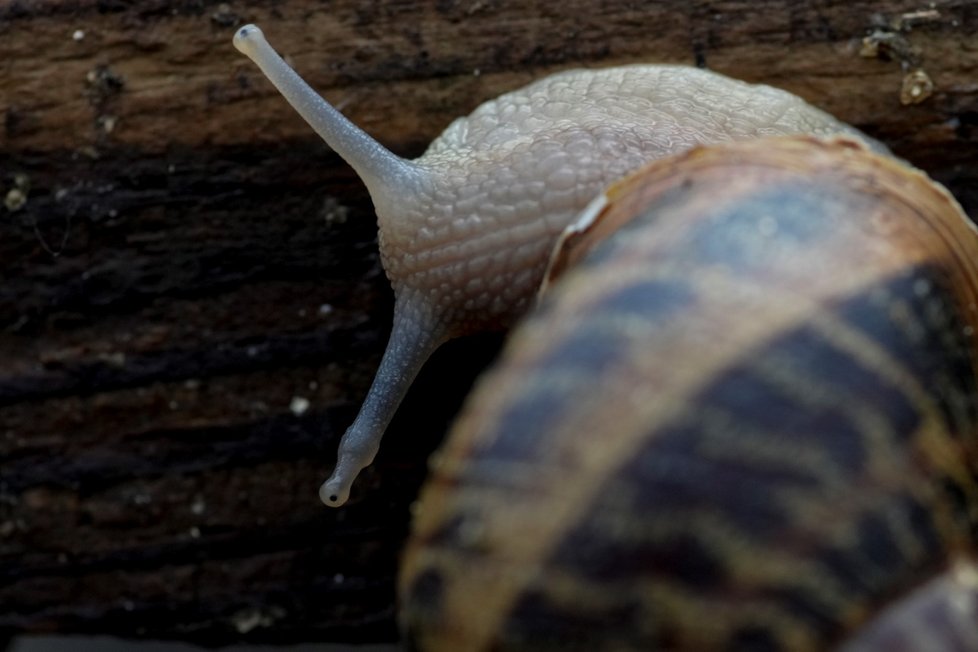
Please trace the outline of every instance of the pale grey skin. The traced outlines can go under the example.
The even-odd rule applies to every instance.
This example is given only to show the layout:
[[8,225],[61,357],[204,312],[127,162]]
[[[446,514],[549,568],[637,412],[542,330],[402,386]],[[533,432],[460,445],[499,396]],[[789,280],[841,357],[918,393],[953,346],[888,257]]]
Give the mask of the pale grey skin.
[[481,105],[471,115],[455,120],[418,160],[399,159],[342,116],[305,83],[270,46],[256,25],[239,28],[233,44],[251,59],[322,138],[356,170],[369,190],[378,217],[381,258],[395,293],[394,324],[388,347],[361,411],[341,440],[336,467],[319,492],[326,505],[342,506],[359,471],[372,462],[389,421],[421,366],[439,344],[458,335],[506,327],[526,311],[540,284],[554,242],[565,227],[605,186],[646,162],[702,144],[790,134],[865,136],[790,93],[762,85],[752,85],[692,67],[669,65],[637,65],[598,70],[575,70],[555,74]]

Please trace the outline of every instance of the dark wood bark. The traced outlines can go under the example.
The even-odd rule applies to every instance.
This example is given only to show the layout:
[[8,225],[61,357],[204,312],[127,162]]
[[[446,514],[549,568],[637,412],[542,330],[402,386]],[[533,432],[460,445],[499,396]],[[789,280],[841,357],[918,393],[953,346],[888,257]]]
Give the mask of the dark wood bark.
[[[337,440],[354,415],[379,359],[389,326],[391,295],[378,261],[371,205],[361,185],[229,43],[235,26],[254,20],[312,84],[394,151],[413,157],[451,120],[484,100],[556,69],[638,62],[685,62],[786,88],[873,134],[950,187],[973,216],[978,206],[978,4],[941,0],[926,11],[911,1],[672,0],[644,5],[628,2],[375,2],[295,0],[224,5],[213,1],[15,0],[0,4],[0,193],[7,200],[0,219],[0,632],[83,632],[185,639],[214,644],[237,640],[394,640],[395,563],[425,462],[477,371],[492,355],[497,339],[457,343],[430,363],[393,424],[378,462],[364,473],[348,508],[328,511],[317,500],[316,488],[332,465]],[[901,105],[901,85],[915,68],[927,72],[935,88],[920,104]]]

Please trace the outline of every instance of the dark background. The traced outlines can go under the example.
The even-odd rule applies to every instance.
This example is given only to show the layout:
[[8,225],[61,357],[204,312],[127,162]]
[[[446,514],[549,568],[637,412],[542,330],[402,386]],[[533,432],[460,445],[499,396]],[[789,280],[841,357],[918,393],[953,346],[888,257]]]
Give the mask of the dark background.
[[[379,263],[370,201],[355,176],[308,129],[250,63],[230,46],[235,27],[255,21],[302,75],[359,124],[400,155],[416,156],[451,120],[500,93],[559,69],[638,62],[682,62],[785,88],[876,136],[951,188],[972,215],[978,215],[978,16],[976,2],[732,0],[506,2],[300,0],[223,3],[207,1],[10,0],[0,3],[0,344],[0,639],[20,633],[78,633],[182,640],[197,643],[394,642],[394,581],[398,553],[426,461],[476,373],[494,354],[498,336],[453,343],[428,365],[395,421],[376,464],[363,473],[348,508],[328,511],[315,493],[331,467],[338,438],[353,418],[386,343],[392,297]],[[920,104],[901,104],[901,85],[919,68],[935,86]]]

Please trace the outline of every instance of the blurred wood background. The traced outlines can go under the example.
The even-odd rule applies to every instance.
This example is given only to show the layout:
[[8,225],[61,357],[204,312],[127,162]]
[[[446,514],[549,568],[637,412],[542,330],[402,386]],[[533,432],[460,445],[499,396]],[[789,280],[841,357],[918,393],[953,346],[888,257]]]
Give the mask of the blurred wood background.
[[358,123],[397,153],[415,157],[451,120],[500,93],[558,69],[640,62],[682,62],[785,88],[874,135],[953,190],[973,217],[978,215],[978,5],[971,1],[702,0],[629,1],[377,0],[214,2],[208,0],[0,0],[0,410],[0,638],[22,632],[99,633],[200,642],[393,641],[396,558],[425,463],[473,378],[494,353],[498,337],[454,343],[429,364],[391,428],[378,461],[361,478],[349,507],[334,511],[321,507],[315,491],[331,467],[338,438],[355,414],[386,341],[392,297],[377,258],[373,212],[363,187],[230,44],[235,27],[254,21],[306,79]]

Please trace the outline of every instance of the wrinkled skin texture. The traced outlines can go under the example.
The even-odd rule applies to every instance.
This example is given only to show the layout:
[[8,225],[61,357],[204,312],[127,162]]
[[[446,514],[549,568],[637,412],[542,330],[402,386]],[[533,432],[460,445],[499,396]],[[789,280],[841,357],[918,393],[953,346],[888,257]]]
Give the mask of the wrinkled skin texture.
[[414,195],[397,194],[386,201],[376,196],[385,269],[398,292],[410,287],[428,303],[450,336],[507,325],[524,312],[537,288],[555,238],[605,186],[646,162],[702,144],[799,133],[823,135],[858,132],[793,95],[767,86],[748,84],[699,69],[681,66],[638,65],[602,70],[577,70],[557,74],[483,104],[467,117],[456,119],[416,162],[425,174]]

